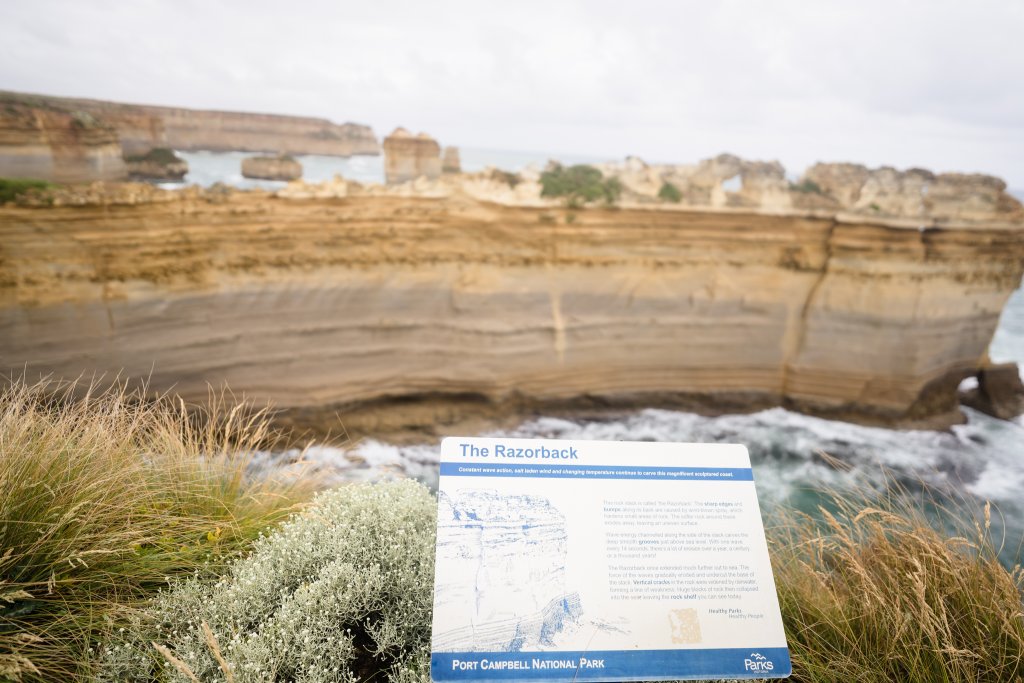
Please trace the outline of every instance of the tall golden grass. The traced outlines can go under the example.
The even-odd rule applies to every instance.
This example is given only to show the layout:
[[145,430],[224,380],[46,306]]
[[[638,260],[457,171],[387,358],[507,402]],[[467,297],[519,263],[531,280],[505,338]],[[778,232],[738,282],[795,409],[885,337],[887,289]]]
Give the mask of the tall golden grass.
[[963,500],[941,510],[939,516],[961,528],[952,534],[926,512],[934,503],[932,496],[913,496],[893,485],[884,494],[835,494],[828,510],[821,508],[816,516],[785,510],[777,511],[768,535],[778,594],[793,662],[793,680],[823,682],[1020,682],[1024,672],[1024,572],[1019,565],[1007,570],[999,561],[999,547],[993,542],[990,505],[975,514]]
[[117,387],[100,390],[68,384],[43,383],[32,385],[17,380],[0,393],[0,679],[63,681],[87,679],[94,667],[100,641],[120,624],[127,610],[139,605],[174,577],[197,572],[213,572],[245,551],[261,531],[281,520],[311,493],[299,485],[252,477],[246,471],[253,450],[276,440],[265,413],[232,404],[225,395],[213,396],[205,408],[191,408],[174,399],[144,400],[140,392]]

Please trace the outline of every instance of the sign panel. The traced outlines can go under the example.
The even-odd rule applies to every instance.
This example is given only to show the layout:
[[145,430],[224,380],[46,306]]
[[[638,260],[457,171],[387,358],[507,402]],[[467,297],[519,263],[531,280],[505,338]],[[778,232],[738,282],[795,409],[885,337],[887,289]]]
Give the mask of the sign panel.
[[789,676],[791,669],[748,453],[743,445],[453,437],[442,441],[431,669],[433,681],[634,681],[697,678],[765,678]]

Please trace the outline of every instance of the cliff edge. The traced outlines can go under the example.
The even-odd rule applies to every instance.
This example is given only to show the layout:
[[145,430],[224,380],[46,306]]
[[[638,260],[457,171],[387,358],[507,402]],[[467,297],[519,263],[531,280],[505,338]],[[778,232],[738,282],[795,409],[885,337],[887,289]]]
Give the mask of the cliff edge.
[[29,178],[66,183],[100,180],[115,180],[128,176],[116,128],[84,111],[69,111],[53,108],[32,106],[0,97],[0,177]]
[[530,196],[514,204],[481,198],[485,187],[517,192],[502,176],[448,174],[435,181],[365,187],[339,180],[319,187],[296,182],[279,194],[214,189],[167,192],[138,184],[58,190],[43,203],[0,208],[0,354],[5,372],[73,377],[103,373],[147,377],[151,389],[203,400],[209,383],[227,382],[237,393],[274,402],[297,424],[337,433],[339,413],[351,434],[440,429],[470,418],[503,419],[533,411],[605,409],[658,405],[707,410],[743,410],[778,404],[833,417],[894,425],[941,425],[958,419],[956,386],[982,366],[1001,311],[1024,271],[1024,228],[1013,205],[982,220],[966,220],[962,210],[927,219],[870,215],[838,210],[684,206],[671,202],[578,208]]

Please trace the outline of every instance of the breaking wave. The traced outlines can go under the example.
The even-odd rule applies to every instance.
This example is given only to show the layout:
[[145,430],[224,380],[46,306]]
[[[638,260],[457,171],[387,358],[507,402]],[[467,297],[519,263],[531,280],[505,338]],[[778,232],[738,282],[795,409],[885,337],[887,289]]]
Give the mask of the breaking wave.
[[[610,420],[585,421],[543,417],[493,435],[500,436],[642,441],[727,442],[746,444],[750,452],[759,496],[764,503],[781,503],[812,511],[822,500],[820,489],[843,490],[868,487],[881,488],[894,481],[911,491],[924,487],[957,501],[982,504],[989,500],[997,507],[1000,530],[1006,531],[1007,549],[1003,556],[1011,561],[1021,558],[1019,541],[1024,533],[1024,417],[1013,422],[996,419],[964,407],[966,422],[947,431],[899,430],[871,427],[817,418],[777,408],[750,414],[709,417],[692,413],[648,409]],[[314,446],[305,451],[302,463],[295,464],[299,451],[261,454],[261,464],[278,469],[317,473],[331,483],[413,476],[433,487],[437,486],[439,441],[415,445],[394,445],[368,440],[349,448]],[[991,350],[994,361],[1013,360],[1024,365],[1024,290],[1018,290],[1008,304]]]

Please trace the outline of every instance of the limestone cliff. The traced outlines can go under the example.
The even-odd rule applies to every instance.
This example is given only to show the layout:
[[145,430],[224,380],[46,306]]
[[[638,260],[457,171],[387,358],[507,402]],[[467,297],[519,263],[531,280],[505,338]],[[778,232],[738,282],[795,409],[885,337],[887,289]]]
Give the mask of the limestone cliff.
[[337,124],[320,118],[147,106],[139,106],[140,110],[160,118],[165,125],[168,145],[179,150],[250,151],[255,152],[273,150],[283,154],[316,154],[332,156],[379,155],[379,145],[369,126],[351,123]]
[[[321,188],[295,183],[282,193],[183,190],[174,194],[139,185],[95,186],[83,194],[61,189],[45,206],[0,207],[0,355],[3,372],[75,377],[101,372],[149,378],[150,389],[203,399],[209,383],[227,382],[239,395],[272,400],[300,424],[338,433],[338,413],[352,434],[399,429],[438,429],[468,416],[504,417],[536,409],[661,405],[708,409],[738,409],[781,404],[823,414],[886,423],[953,420],[958,380],[981,367],[1001,310],[1024,270],[1024,227],[1020,223],[887,220],[848,213],[639,205],[581,209],[484,201],[471,194],[496,181],[461,175],[446,186],[405,184],[389,190],[336,181]],[[501,185],[513,193],[529,182]]]
[[[338,124],[318,118],[136,105],[87,99],[54,97],[0,91],[0,128],[4,133],[0,140],[0,176],[28,177],[21,172],[25,167],[34,172],[43,162],[22,160],[39,158],[37,135],[25,128],[23,111],[31,111],[42,117],[57,115],[88,116],[109,135],[113,132],[115,145],[119,141],[122,154],[127,157],[141,156],[155,148],[171,148],[179,150],[248,151],[275,151],[285,154],[318,154],[338,156],[380,153],[377,141],[370,127],[352,123]],[[119,174],[96,172],[84,175],[76,171],[65,174],[76,180],[99,180],[124,177],[123,167]],[[58,153],[65,154],[64,150],[58,145]]]
[[806,171],[797,184],[787,181],[784,168],[778,161],[748,161],[726,153],[693,165],[649,165],[632,156],[623,162],[599,165],[604,175],[618,178],[626,190],[626,200],[641,203],[659,203],[662,187],[668,183],[674,188],[681,204],[688,207],[749,208],[767,211],[785,211],[793,209],[819,210],[857,214],[866,218],[971,221],[1024,221],[1024,206],[1007,192],[1006,184],[998,178],[981,174],[935,173],[921,169],[898,170],[890,167],[871,169],[859,164],[841,163],[818,163]]
[[78,111],[83,111],[104,122],[115,130],[122,148],[123,155],[127,157],[144,155],[155,149],[163,149],[175,146],[169,141],[164,123],[160,117],[135,107],[116,103],[87,100],[65,100],[46,98],[43,101],[46,106],[57,106]]
[[994,215],[1024,216],[1020,203],[1006,192],[1006,183],[999,179],[988,175],[951,173],[935,174],[923,169],[911,169],[902,172],[888,166],[872,170],[858,164],[816,164],[806,171],[802,179],[809,189],[836,201],[838,205],[856,213],[883,216],[920,217],[939,217],[957,220],[988,220]]
[[116,130],[112,126],[84,111],[65,111],[56,109],[38,108],[0,97],[0,177],[31,178],[59,182],[75,182],[124,178],[127,174]]
[[603,164],[599,167],[605,175],[617,177],[635,199],[655,201],[664,184],[670,184],[679,191],[682,205],[697,206],[773,209],[788,209],[794,207],[784,168],[777,162],[746,161],[730,154],[723,154],[694,165],[649,165],[635,157],[628,157],[624,163]]

